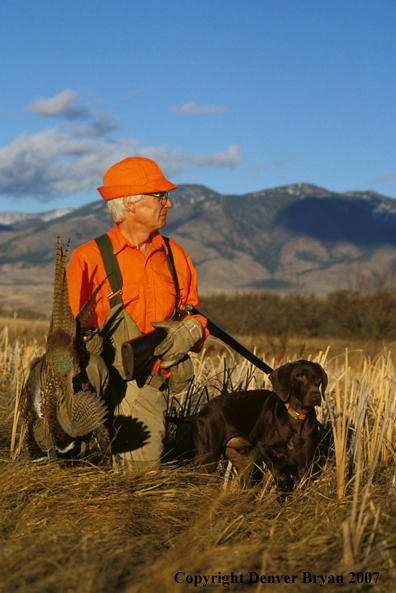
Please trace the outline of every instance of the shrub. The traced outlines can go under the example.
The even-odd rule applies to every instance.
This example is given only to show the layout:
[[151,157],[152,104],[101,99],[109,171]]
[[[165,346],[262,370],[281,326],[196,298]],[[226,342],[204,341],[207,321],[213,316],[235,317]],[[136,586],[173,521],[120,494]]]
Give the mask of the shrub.
[[248,335],[253,337],[264,335],[270,340],[276,337],[283,344],[292,336],[307,338],[319,337],[378,341],[383,340],[392,341],[396,339],[396,294],[381,287],[373,292],[338,290],[323,298],[312,295],[290,294],[281,295],[270,291],[239,293],[232,295],[220,294],[201,298],[200,308],[206,315],[231,335]]

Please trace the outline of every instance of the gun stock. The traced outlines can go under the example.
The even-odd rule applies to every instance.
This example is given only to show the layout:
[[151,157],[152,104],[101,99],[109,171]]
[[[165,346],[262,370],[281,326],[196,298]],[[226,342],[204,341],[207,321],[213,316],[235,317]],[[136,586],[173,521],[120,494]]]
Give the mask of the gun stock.
[[145,334],[123,343],[121,351],[123,365],[125,376],[128,381],[136,378],[137,374],[153,360],[155,348],[164,340],[167,334],[166,330],[161,328],[157,328]]
[[[154,358],[154,349],[164,340],[167,335],[167,331],[162,328],[156,328],[151,331],[123,343],[121,349],[122,360],[125,376],[128,381],[136,378],[139,372],[150,365]],[[187,311],[181,310],[176,313],[173,320],[181,320],[188,315]]]

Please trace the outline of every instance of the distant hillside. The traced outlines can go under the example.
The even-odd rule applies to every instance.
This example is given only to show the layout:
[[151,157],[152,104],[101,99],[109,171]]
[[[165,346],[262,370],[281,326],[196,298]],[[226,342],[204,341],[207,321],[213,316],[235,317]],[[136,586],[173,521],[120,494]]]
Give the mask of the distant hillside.
[[[338,194],[307,184],[296,184],[243,195],[221,195],[201,185],[182,185],[172,193],[173,208],[169,214],[165,233],[180,243],[190,255],[197,269],[201,293],[228,292],[263,289],[290,291],[296,290],[324,295],[336,289],[355,287],[360,276],[370,277],[394,270],[396,259],[396,201],[372,192]],[[65,245],[70,236],[72,248],[107,231],[112,224],[104,202],[99,200],[74,210],[65,209],[34,215],[11,212],[0,214],[0,303],[10,311],[27,307],[50,313],[56,233]]]

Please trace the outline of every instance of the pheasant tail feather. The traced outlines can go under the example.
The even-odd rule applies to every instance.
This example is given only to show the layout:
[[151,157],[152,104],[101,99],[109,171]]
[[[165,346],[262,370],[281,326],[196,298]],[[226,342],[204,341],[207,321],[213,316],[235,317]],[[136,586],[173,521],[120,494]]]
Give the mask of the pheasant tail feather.
[[72,406],[71,415],[65,400],[59,402],[57,412],[58,421],[66,432],[74,438],[85,435],[91,432],[104,422],[108,411],[105,403],[96,393],[85,390],[75,393],[72,397]]
[[59,329],[64,331],[72,336],[76,334],[76,323],[70,307],[66,274],[66,264],[70,243],[70,238],[67,244],[65,251],[63,252],[61,245],[60,239],[57,235],[57,244],[54,285],[53,308],[51,323],[50,334]]
[[100,300],[100,299],[94,304],[93,301],[100,289],[101,289],[107,278],[107,276],[98,286],[95,290],[86,301],[80,310],[77,316],[77,319],[79,323],[80,327],[85,327],[84,326],[88,321],[91,316],[95,310]]

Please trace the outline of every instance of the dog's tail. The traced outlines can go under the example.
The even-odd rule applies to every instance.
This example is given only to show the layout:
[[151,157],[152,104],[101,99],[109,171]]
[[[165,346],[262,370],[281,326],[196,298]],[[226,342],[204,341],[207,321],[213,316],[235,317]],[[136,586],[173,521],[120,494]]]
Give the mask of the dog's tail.
[[182,417],[172,416],[165,416],[165,420],[172,423],[177,424],[183,424],[192,422],[197,418],[198,414],[194,414],[194,415]]

